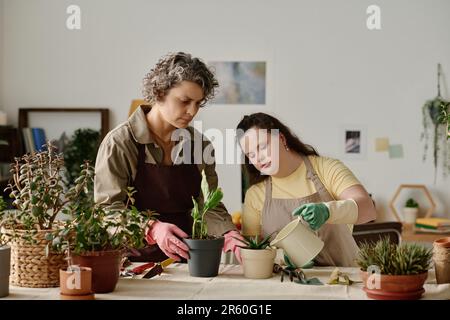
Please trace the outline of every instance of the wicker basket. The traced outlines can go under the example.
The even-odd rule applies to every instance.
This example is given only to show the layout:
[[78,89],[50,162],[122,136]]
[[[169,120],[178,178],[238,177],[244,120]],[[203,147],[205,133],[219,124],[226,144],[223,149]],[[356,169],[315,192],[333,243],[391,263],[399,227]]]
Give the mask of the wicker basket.
[[47,233],[52,232],[49,230],[38,231],[33,237],[35,243],[31,243],[21,238],[25,231],[15,230],[16,237],[10,240],[11,254],[11,263],[10,284],[16,286],[38,288],[55,287],[59,287],[59,269],[66,266],[66,262],[63,254],[56,254],[50,251],[47,257],[46,252],[46,247],[49,241],[45,239]]

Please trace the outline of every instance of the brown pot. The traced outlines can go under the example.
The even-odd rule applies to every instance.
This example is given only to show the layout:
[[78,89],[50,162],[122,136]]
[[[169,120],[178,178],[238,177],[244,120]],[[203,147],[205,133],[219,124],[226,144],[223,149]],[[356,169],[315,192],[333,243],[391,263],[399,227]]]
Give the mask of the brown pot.
[[445,238],[441,238],[434,241],[434,246],[437,246],[443,248],[449,249],[450,247],[450,237],[443,237]]
[[67,269],[60,269],[60,290],[62,295],[68,295],[77,296],[88,295],[92,294],[92,269],[88,267],[79,267],[79,270],[67,271]]
[[73,264],[91,268],[92,270],[92,290],[96,293],[108,293],[114,291],[114,290],[119,279],[121,262],[123,252],[120,250],[114,250],[110,251],[97,251],[87,252],[82,255],[72,255],[72,260]]
[[369,298],[383,300],[411,300],[420,299],[424,291],[423,286],[428,276],[428,272],[415,275],[380,275],[380,288],[369,289],[367,286],[368,274],[369,273],[361,271],[361,275],[364,285],[364,290]]
[[441,284],[450,283],[450,237],[440,239],[436,240],[433,245],[433,259],[435,270],[436,280],[437,284]]
[[92,292],[92,294],[84,295],[67,295],[60,293],[60,299],[63,300],[95,300],[95,296]]

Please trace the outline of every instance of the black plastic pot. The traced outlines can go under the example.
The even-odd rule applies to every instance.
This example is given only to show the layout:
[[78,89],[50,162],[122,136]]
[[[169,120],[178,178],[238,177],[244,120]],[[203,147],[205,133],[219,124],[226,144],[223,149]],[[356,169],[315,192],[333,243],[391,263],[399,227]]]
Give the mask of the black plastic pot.
[[189,253],[188,266],[190,275],[194,277],[214,277],[218,275],[221,258],[222,250],[224,243],[224,238],[222,237],[212,239],[205,239],[201,240],[197,239],[184,239],[184,242],[189,246]]
[[9,295],[9,285],[10,265],[10,256],[11,250],[9,246],[0,246],[0,298],[4,297]]

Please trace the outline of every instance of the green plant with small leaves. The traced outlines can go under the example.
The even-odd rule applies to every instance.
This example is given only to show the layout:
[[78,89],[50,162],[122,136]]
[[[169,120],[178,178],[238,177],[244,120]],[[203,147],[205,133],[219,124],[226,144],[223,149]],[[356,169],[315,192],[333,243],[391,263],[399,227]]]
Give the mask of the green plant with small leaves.
[[4,246],[6,243],[5,235],[3,233],[2,227],[4,223],[4,216],[3,211],[7,208],[7,204],[5,200],[4,200],[2,196],[0,196],[0,235],[0,247]]
[[434,181],[436,182],[438,166],[442,166],[442,173],[445,179],[450,171],[450,139],[450,101],[446,101],[441,95],[440,88],[441,66],[438,63],[437,74],[437,96],[433,99],[426,101],[422,108],[422,120],[423,130],[421,136],[421,140],[424,141],[424,146],[423,161],[426,161],[428,153],[429,143],[431,139],[430,131],[432,131],[433,151],[432,149],[434,172]]
[[360,267],[362,271],[366,271],[369,266],[376,266],[380,268],[381,274],[388,275],[412,275],[427,272],[430,267],[432,256],[432,249],[428,249],[422,246],[412,243],[407,243],[400,245],[392,244],[387,236],[374,243],[365,243],[361,244],[358,258],[356,262]]
[[[20,234],[23,239],[33,242],[33,237],[37,231],[44,230],[52,230],[55,225],[55,220],[58,214],[69,204],[80,198],[84,184],[80,183],[68,190],[65,186],[63,176],[64,161],[62,154],[58,154],[54,145],[48,142],[45,149],[39,152],[24,155],[15,159],[11,166],[12,178],[5,191],[9,191],[10,198],[14,199],[12,204],[17,210],[5,210],[0,213],[0,218],[3,223],[4,228],[10,230],[9,236],[16,237],[16,230],[25,231]],[[79,179],[85,179],[86,176],[93,175],[93,171],[85,167],[81,169],[83,174]]]
[[408,208],[418,208],[419,206],[419,205],[413,198],[409,198],[406,202],[405,207]]
[[96,204],[94,202],[92,194],[92,188],[94,175],[90,172],[94,169],[87,164],[80,177],[75,180],[76,184],[72,190],[83,189],[84,196],[73,202],[64,209],[64,213],[70,217],[57,231],[48,235],[47,240],[51,241],[51,246],[56,250],[60,252],[72,252],[78,255],[91,251],[120,250],[127,248],[141,248],[145,245],[144,241],[145,237],[145,227],[150,220],[154,219],[157,214],[150,210],[140,211],[134,206],[135,202],[134,195],[136,191],[133,187],[128,187],[126,191],[127,195],[127,203],[116,202],[109,206]]
[[244,244],[245,246],[242,248],[257,250],[262,250],[267,248],[270,247],[270,242],[273,234],[271,234],[263,238],[264,237],[258,236],[260,235],[252,236],[243,236],[244,240],[243,240],[236,238],[238,240]]
[[70,186],[74,184],[76,179],[79,175],[81,170],[80,167],[85,161],[89,161],[91,164],[95,164],[97,154],[100,143],[100,131],[85,128],[87,129],[77,129],[68,143],[64,148],[64,161],[66,169],[66,173],[67,185]]
[[215,208],[221,201],[223,197],[223,193],[221,189],[217,188],[216,190],[210,191],[209,188],[204,171],[203,170],[202,175],[201,190],[203,195],[204,203],[198,203],[192,196],[193,205],[194,205],[192,210],[191,215],[193,219],[192,232],[192,239],[208,239],[208,232],[207,228],[206,215],[208,211]]

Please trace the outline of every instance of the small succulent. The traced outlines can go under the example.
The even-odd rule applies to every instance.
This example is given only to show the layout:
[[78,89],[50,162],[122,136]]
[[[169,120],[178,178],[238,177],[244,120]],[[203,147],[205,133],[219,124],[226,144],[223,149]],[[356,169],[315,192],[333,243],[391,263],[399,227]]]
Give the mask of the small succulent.
[[405,207],[410,208],[418,208],[419,206],[417,202],[412,198],[409,198],[406,203],[405,206]]
[[426,272],[430,267],[432,256],[432,249],[428,249],[422,246],[412,243],[407,243],[400,245],[392,244],[387,236],[374,243],[364,243],[360,245],[359,257],[356,262],[361,267],[362,271],[366,271],[369,266],[376,266],[380,268],[381,274],[388,275],[412,275]]
[[265,249],[270,246],[270,241],[273,234],[271,234],[263,238],[259,235],[253,236],[244,236],[244,240],[239,239],[235,238],[245,244],[245,248],[249,249],[260,250]]

